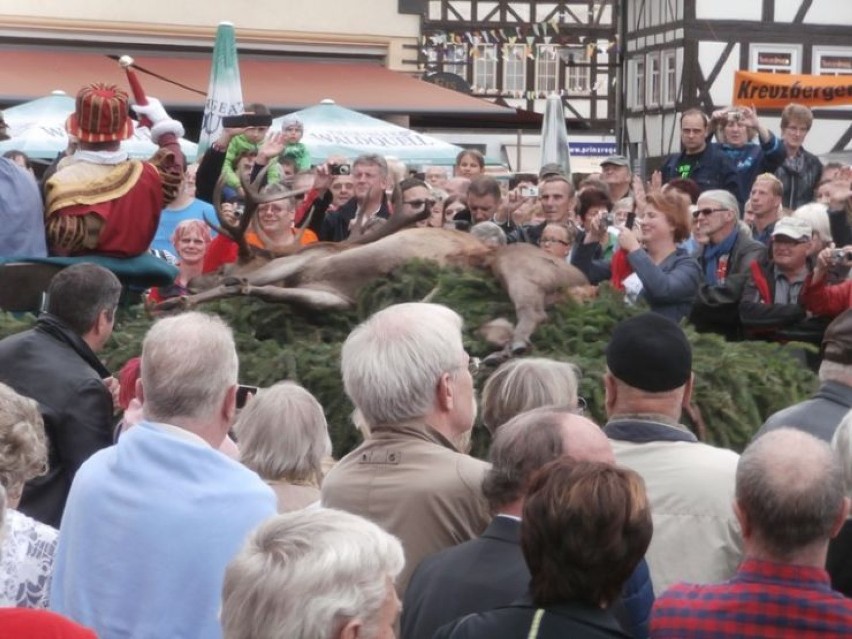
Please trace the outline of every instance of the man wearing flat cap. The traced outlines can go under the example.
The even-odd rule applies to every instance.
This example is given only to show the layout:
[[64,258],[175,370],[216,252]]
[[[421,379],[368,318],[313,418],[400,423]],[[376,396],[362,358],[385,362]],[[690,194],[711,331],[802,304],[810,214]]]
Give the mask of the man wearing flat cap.
[[607,184],[612,202],[616,202],[621,199],[633,196],[631,186],[633,178],[628,157],[621,155],[612,155],[601,161],[601,177],[603,182]]
[[849,309],[833,320],[826,330],[823,338],[821,351],[822,359],[819,370],[820,385],[817,391],[811,398],[783,409],[770,416],[754,436],[755,439],[772,430],[783,427],[797,428],[830,443],[842,419],[852,408],[852,309]]
[[693,387],[691,346],[681,328],[669,319],[654,313],[645,313],[623,321],[616,326],[606,349],[607,370],[604,376],[608,421],[603,430],[610,438],[618,464],[636,470],[643,478],[652,508],[654,535],[646,556],[656,593],[661,593],[678,580],[701,583],[725,580],[734,574],[741,558],[742,540],[732,507],[738,455],[731,451],[703,444],[684,426],[679,423],[683,407],[689,403]]
[[105,84],[93,84],[82,88],[77,95],[75,112],[66,121],[66,131],[79,141],[79,149],[72,155],[61,160],[56,171],[45,183],[45,221],[48,244],[51,254],[63,256],[98,254],[127,258],[139,255],[147,251],[155,235],[162,209],[176,197],[182,178],[185,163],[178,141],[185,131],[180,123],[170,118],[158,100],[149,97],[147,106],[134,105],[134,110],[151,121],[151,138],[161,148],[149,162],[133,161],[120,147],[120,142],[133,136],[134,124],[129,115],[128,94],[114,86]]
[[813,228],[807,220],[793,217],[784,217],[777,221],[771,234],[770,252],[765,258],[751,263],[749,277],[745,285],[739,306],[740,319],[745,335],[750,338],[777,341],[807,341],[818,345],[828,321],[822,318],[809,317],[800,298],[806,280],[811,271],[809,255],[812,244]]

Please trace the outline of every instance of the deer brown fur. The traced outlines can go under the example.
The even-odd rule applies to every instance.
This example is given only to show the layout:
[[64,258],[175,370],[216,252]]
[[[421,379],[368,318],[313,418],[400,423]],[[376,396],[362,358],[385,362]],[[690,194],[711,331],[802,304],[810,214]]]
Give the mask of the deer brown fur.
[[[490,269],[503,286],[515,306],[517,321],[506,355],[528,348],[530,337],[540,323],[546,319],[546,305],[572,288],[587,285],[588,281],[578,269],[532,245],[521,243],[494,248],[487,246],[469,233],[435,228],[405,228],[429,212],[424,211],[415,217],[407,220],[398,212],[381,226],[349,241],[337,243],[322,242],[305,246],[296,246],[294,253],[273,259],[263,264],[256,254],[237,264],[234,271],[219,276],[217,285],[180,300],[168,300],[157,307],[164,310],[178,306],[192,306],[212,300],[235,295],[252,295],[272,302],[291,303],[319,310],[337,310],[352,307],[362,287],[378,278],[385,277],[413,259],[429,260],[440,265]],[[249,226],[241,220],[240,227],[227,229],[237,234]],[[246,210],[251,214],[256,208],[256,204]]]

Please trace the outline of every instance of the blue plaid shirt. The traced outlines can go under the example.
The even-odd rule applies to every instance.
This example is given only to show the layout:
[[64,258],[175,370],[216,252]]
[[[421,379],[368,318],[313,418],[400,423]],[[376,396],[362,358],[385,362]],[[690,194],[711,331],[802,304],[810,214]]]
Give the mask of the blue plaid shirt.
[[832,590],[827,572],[822,569],[746,559],[732,579],[724,583],[707,585],[677,584],[657,598],[652,615],[651,636],[655,639],[757,639],[785,638],[806,639],[836,639],[852,637],[852,601]]

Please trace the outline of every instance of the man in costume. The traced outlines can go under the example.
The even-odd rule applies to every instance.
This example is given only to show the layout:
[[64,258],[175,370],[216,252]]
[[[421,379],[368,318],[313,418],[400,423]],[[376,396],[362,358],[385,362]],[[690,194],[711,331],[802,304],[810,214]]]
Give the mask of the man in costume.
[[72,155],[60,161],[57,170],[45,183],[45,215],[48,243],[51,254],[63,256],[98,254],[120,257],[134,257],[148,250],[157,228],[162,209],[177,196],[185,164],[177,141],[185,132],[180,122],[170,118],[158,100],[149,98],[147,104],[133,106],[136,113],[151,122],[151,139],[161,147],[149,162],[128,159],[128,154],[120,149],[120,142],[133,136],[133,122],[129,116],[127,94],[113,85],[93,84],[81,89],[76,98],[76,108],[65,123],[67,132],[79,140],[79,149]]

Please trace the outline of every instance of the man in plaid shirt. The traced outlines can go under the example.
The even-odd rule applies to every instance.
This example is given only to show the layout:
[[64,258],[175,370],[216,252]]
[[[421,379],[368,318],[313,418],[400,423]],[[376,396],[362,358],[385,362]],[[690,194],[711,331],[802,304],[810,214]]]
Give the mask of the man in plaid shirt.
[[681,639],[737,639],[785,637],[831,639],[852,636],[852,601],[831,589],[828,575],[824,568],[829,540],[838,533],[849,512],[849,499],[845,496],[840,462],[827,444],[802,431],[782,427],[759,438],[743,452],[737,467],[735,512],[741,524],[746,556],[736,575],[727,582],[711,585],[677,584],[657,599],[652,616],[652,636],[656,639],[676,638]]

